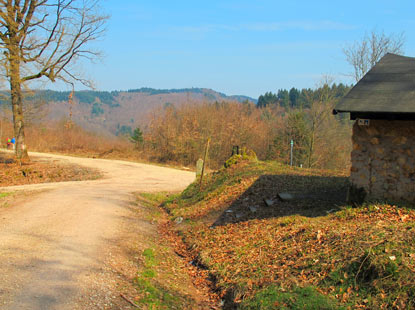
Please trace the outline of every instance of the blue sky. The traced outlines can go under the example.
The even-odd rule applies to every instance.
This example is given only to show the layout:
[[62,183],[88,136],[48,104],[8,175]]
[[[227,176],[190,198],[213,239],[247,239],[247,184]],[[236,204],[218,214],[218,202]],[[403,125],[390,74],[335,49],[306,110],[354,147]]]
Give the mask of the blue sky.
[[415,1],[316,1],[271,1],[265,0],[247,1],[243,0],[233,1],[179,1],[103,0],[102,7],[111,17],[108,23],[106,37],[95,44],[105,55],[102,61],[92,66],[86,65],[84,69],[95,81],[98,90],[123,90],[142,87],[167,88],[206,87],[231,95],[239,94],[257,97],[267,91],[276,91],[280,88],[302,87],[315,87],[323,75],[332,75],[336,82],[352,82],[346,75],[351,69],[342,53],[342,48],[353,41],[361,39],[364,34],[376,29],[388,34],[404,32],[406,38],[405,55],[415,56]]

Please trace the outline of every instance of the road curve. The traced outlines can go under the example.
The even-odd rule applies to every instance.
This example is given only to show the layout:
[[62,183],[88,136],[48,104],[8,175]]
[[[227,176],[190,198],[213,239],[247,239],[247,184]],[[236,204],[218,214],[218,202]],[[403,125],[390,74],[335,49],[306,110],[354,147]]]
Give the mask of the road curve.
[[[5,187],[0,187],[0,191],[49,189],[16,206],[0,209],[0,308],[5,310],[86,309],[86,303],[81,299],[88,298],[89,287],[94,275],[102,270],[105,259],[109,255],[106,250],[122,236],[123,227],[131,225],[133,192],[142,191],[178,191],[183,189],[194,180],[194,173],[150,165],[114,160],[92,159],[47,154],[31,153],[30,156],[39,156],[53,160],[76,164],[98,169],[103,173],[104,178],[92,181],[67,182]],[[109,302],[95,307],[102,309],[112,309]]]

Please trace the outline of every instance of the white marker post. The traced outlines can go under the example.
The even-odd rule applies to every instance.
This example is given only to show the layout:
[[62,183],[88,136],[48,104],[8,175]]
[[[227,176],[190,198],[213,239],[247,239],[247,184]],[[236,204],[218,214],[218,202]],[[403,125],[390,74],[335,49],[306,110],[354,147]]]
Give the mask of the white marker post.
[[292,139],[290,145],[291,145],[290,158],[290,166],[293,166],[293,148],[294,142]]

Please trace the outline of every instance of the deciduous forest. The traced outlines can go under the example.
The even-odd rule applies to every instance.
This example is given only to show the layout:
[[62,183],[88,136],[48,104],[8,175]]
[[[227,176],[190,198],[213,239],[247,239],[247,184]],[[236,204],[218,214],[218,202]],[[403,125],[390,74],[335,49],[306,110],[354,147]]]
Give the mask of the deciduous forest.
[[[41,113],[27,113],[27,130],[29,149],[43,151],[89,154],[93,156],[125,157],[192,167],[203,154],[207,138],[211,139],[208,166],[214,169],[220,167],[230,155],[233,146],[239,146],[255,153],[259,160],[276,160],[282,163],[290,164],[290,144],[293,140],[293,166],[343,170],[349,167],[351,125],[349,120],[343,116],[332,116],[332,108],[349,89],[347,85],[324,82],[321,86],[314,89],[280,89],[276,93],[268,92],[260,96],[256,104],[247,100],[242,103],[230,100],[224,101],[189,102],[179,105],[169,104],[153,109],[147,116],[147,124],[122,124],[114,133],[117,137],[97,132],[89,132],[75,124],[68,126],[69,118],[54,122],[41,118]],[[76,92],[77,101],[91,106],[91,113],[103,113],[101,102],[110,107],[120,106],[113,98],[118,92]],[[30,95],[26,98],[29,108],[36,102],[64,101],[69,94],[46,91]],[[5,103],[2,104],[2,141],[11,134],[10,116]],[[130,139],[137,127],[143,135],[139,141]]]

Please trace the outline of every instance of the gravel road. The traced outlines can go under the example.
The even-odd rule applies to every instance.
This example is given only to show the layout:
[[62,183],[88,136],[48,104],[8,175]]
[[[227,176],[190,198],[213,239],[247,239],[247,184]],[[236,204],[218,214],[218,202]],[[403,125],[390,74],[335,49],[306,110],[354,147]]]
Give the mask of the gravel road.
[[[69,182],[16,186],[0,188],[0,192],[19,190],[45,190],[16,205],[0,209],[0,309],[8,310],[83,309],[130,309],[127,305],[121,307],[114,292],[102,294],[102,290],[113,290],[110,278],[102,281],[106,263],[112,256],[111,249],[119,240],[123,240],[126,227],[138,225],[134,218],[133,197],[132,192],[173,191],[180,191],[194,180],[194,173],[150,165],[114,160],[91,159],[47,154],[31,153],[30,156],[39,156],[54,160],[86,166],[100,170],[105,177],[94,181]],[[141,227],[143,238],[145,238],[145,226]],[[140,230],[136,234],[140,239]]]

